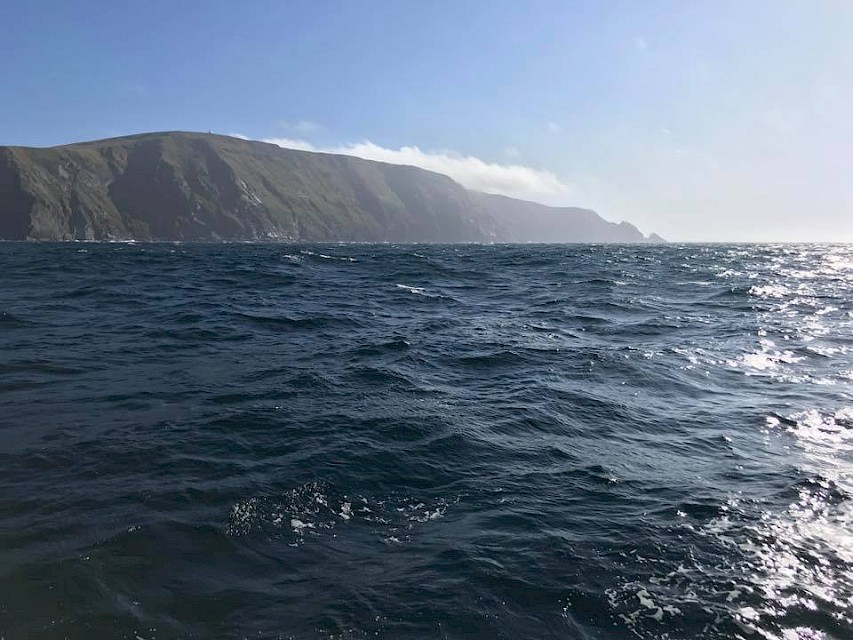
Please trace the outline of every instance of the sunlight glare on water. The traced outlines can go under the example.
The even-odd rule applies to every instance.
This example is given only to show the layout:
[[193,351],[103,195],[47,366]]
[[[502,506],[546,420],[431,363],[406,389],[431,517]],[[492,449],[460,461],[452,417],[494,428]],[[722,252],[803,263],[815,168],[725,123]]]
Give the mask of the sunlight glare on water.
[[838,245],[500,246],[3,244],[0,248],[0,456],[0,636],[115,638],[241,637],[351,638],[816,639],[850,638],[853,617],[853,247]]

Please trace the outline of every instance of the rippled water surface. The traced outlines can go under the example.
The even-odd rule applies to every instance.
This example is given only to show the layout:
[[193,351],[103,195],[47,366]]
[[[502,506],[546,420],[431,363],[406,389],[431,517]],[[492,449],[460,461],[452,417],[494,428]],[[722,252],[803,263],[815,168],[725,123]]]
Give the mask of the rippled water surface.
[[487,246],[0,244],[0,634],[1,638],[601,638],[853,638],[853,246]]

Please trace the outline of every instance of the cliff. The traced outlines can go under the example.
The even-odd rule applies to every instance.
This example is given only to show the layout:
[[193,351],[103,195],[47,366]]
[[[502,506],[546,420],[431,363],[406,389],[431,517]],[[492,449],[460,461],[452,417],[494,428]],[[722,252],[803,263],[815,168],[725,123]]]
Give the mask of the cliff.
[[499,195],[471,192],[479,205],[489,212],[501,234],[513,242],[558,243],[578,242],[583,243],[635,243],[664,241],[654,234],[648,238],[633,225],[627,222],[613,223],[605,220],[592,210],[573,207],[551,207],[541,204]]
[[375,162],[348,156],[283,149],[274,145],[211,134],[174,132],[140,135],[47,148],[0,147],[0,240],[109,240],[114,239],[198,241],[243,240],[405,242],[572,242],[637,242],[650,241],[629,224],[615,225],[586,210],[549,208],[543,205],[469,191],[446,176],[414,167]]

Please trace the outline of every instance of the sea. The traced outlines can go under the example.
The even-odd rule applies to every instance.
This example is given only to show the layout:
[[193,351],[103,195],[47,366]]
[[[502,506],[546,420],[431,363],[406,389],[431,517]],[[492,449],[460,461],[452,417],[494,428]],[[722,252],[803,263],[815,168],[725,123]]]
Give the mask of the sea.
[[0,247],[0,639],[424,639],[853,639],[853,245],[485,245],[2,243]]

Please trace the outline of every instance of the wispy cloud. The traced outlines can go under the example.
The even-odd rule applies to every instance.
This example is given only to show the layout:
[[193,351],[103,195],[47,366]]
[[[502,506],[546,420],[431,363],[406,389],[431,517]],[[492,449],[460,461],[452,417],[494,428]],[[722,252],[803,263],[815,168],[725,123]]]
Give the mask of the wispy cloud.
[[512,146],[508,146],[504,148],[504,155],[509,158],[513,159],[517,159],[521,157],[521,153],[516,147]]
[[650,45],[648,41],[644,37],[638,36],[633,39],[634,46],[637,50],[644,51],[648,50]]
[[549,132],[553,134],[559,133],[562,131],[562,127],[558,124],[552,121],[546,123],[546,127]]
[[765,111],[761,119],[764,126],[769,132],[775,136],[788,136],[794,132],[798,127],[798,119],[797,114],[792,111],[778,108],[772,108]]
[[[284,148],[306,151],[326,151],[325,149],[321,149],[309,142],[304,140],[279,137],[277,138],[269,138],[261,139],[261,141],[277,145]],[[244,139],[250,139],[244,137]]]
[[451,151],[432,152],[423,150],[416,146],[405,146],[398,149],[386,148],[369,141],[331,147],[318,147],[304,140],[285,138],[267,138],[262,140],[285,148],[341,154],[394,164],[411,165],[447,175],[466,187],[475,190],[550,203],[561,203],[573,190],[571,186],[562,181],[552,172],[517,164],[504,164],[488,162],[476,157],[464,155]]

